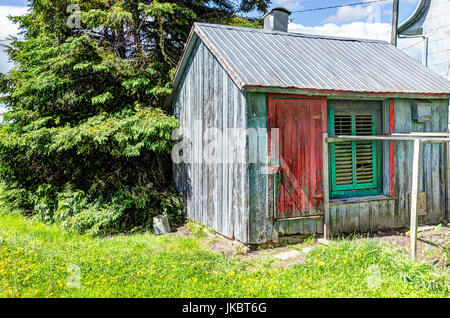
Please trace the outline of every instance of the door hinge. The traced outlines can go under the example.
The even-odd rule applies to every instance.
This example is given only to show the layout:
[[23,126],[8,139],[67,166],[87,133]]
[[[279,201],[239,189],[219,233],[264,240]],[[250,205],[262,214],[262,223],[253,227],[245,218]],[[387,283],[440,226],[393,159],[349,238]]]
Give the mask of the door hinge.
[[320,115],[313,116],[313,120],[314,119],[322,120],[323,118],[322,119],[322,114],[318,114]]

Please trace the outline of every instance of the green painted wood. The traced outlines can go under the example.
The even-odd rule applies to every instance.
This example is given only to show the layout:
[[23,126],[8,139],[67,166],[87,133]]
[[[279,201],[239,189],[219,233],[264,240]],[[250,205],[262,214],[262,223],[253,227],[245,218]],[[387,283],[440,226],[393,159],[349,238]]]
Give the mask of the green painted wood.
[[265,93],[247,93],[248,125],[249,129],[254,129],[253,134],[257,139],[247,138],[249,153],[255,152],[257,161],[248,164],[249,205],[249,242],[254,244],[266,242],[272,239],[272,231],[276,231],[269,216],[271,206],[269,206],[269,196],[274,194],[268,192],[269,179],[271,176],[267,174],[268,161],[267,142],[267,99]]
[[[377,141],[372,141],[372,182],[360,183],[357,182],[357,167],[358,161],[356,156],[357,152],[357,145],[363,145],[363,142],[351,141],[344,144],[351,144],[351,148],[352,164],[351,171],[347,172],[349,177],[351,172],[352,184],[339,184],[337,177],[337,164],[336,155],[345,153],[347,149],[340,147],[335,143],[330,143],[330,190],[331,198],[340,198],[354,196],[376,195],[381,193],[382,181],[381,165],[382,161],[382,155],[380,150],[378,153],[377,149],[383,149],[377,146]],[[351,135],[356,135],[356,117],[363,114],[371,114],[372,118],[372,134],[377,134],[381,129],[381,114],[377,116],[376,111],[381,112],[381,103],[376,103],[373,105],[360,101],[336,101],[329,103],[328,114],[328,129],[330,136],[336,135],[335,118],[337,110],[340,116],[347,114],[351,117]],[[345,171],[342,167],[340,176],[345,176]],[[343,166],[341,162],[340,166]]]

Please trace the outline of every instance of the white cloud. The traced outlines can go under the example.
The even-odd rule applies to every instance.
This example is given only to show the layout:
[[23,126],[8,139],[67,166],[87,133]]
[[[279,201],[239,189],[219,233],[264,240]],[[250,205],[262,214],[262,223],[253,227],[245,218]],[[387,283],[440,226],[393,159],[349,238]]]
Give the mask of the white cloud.
[[304,26],[300,24],[290,23],[288,27],[288,32],[293,32],[311,34],[315,34],[333,36],[341,37],[360,38],[382,40],[389,41],[390,37],[391,27],[389,23],[370,23],[358,21],[349,23],[348,24],[338,25],[334,23],[327,23],[321,26],[310,27]]
[[[8,36],[13,35],[13,36],[17,35],[19,31],[17,25],[12,23],[8,18],[9,15],[13,16],[24,15],[27,11],[27,7],[13,6],[0,6],[0,40],[5,40]],[[9,62],[7,54],[3,50],[4,48],[0,46],[0,72],[4,73],[8,71],[12,67],[12,63]],[[0,41],[0,45],[3,44],[9,44],[5,41]]]
[[304,0],[276,0],[272,2],[272,6],[270,7],[281,7],[285,8],[289,10],[295,10],[302,9],[303,7],[301,3]]
[[[8,18],[8,16],[17,16],[26,14],[28,8],[21,6],[0,6],[0,40],[4,40],[10,35],[14,36],[18,34],[19,30],[17,25],[12,23]],[[8,71],[12,67],[12,63],[8,61],[8,55],[3,51],[5,49],[1,46],[0,46],[0,72],[4,73]],[[0,104],[0,122],[2,122],[3,118],[2,114],[7,110],[3,104]],[[9,44],[5,41],[0,41],[0,45],[2,44]]]
[[24,15],[26,12],[28,8],[27,7],[13,6],[0,6],[0,39],[4,39],[10,35],[17,35],[18,31],[18,27],[17,25],[12,23],[8,18],[9,15],[13,16]]
[[[366,22],[381,22],[382,15],[388,15],[392,14],[392,0],[376,3],[371,3],[364,5],[348,6],[344,6],[337,9],[336,14],[328,17],[324,22],[333,22],[338,23],[345,22],[362,20],[366,20]],[[419,0],[405,0],[401,2],[403,3],[407,2],[412,4],[416,4]],[[364,0],[364,2],[369,2],[374,0]]]
[[[288,31],[306,34],[312,34],[351,38],[370,39],[381,40],[390,42],[391,32],[391,25],[388,23],[370,23],[358,21],[359,22],[352,22],[347,24],[339,25],[332,23],[328,23],[321,26],[311,27],[304,26],[300,24],[290,23],[288,27]],[[422,44],[420,39],[415,38],[411,39],[398,39],[398,47],[406,53],[420,62],[421,60]]]
[[369,5],[369,6],[356,5],[358,6],[346,6],[338,8],[335,15],[328,17],[324,22],[338,22],[351,21],[360,20],[369,16],[375,12],[374,6]]

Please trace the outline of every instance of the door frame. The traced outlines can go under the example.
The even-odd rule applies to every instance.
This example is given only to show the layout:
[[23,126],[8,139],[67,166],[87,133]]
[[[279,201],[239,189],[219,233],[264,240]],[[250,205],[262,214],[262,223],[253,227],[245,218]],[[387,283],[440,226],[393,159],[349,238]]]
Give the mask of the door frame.
[[[271,131],[274,115],[275,99],[296,99],[317,100],[321,101],[321,134],[326,133],[328,129],[327,116],[327,96],[315,96],[296,94],[272,93],[266,93],[267,101],[267,144],[268,166],[268,171],[271,171],[268,180],[268,217],[274,220],[284,220],[317,217],[317,215],[312,215],[303,217],[277,218],[279,193],[279,174],[278,170],[279,166],[279,162],[276,163],[271,161],[272,150],[271,147],[272,142]],[[325,211],[319,211],[321,217]]]

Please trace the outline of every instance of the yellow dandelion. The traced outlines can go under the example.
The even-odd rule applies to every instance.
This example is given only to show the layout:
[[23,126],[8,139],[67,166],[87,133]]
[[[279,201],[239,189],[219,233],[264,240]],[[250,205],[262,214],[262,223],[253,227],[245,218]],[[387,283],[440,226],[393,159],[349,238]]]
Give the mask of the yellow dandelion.
[[250,292],[254,293],[252,292],[254,292],[254,288],[252,286],[250,289]]
[[343,263],[346,264],[347,262],[347,260],[343,260]]
[[198,280],[198,278],[194,277],[193,280],[195,282],[199,281]]
[[242,275],[240,274],[236,276],[240,279],[241,277],[242,279]]
[[321,266],[325,265],[323,264],[325,263],[321,261],[319,264]]
[[229,274],[229,276],[234,276],[235,273],[232,271],[230,271]]
[[299,284],[298,289],[301,290],[302,288],[301,284],[300,286]]
[[172,268],[176,268],[176,265],[171,265]]
[[314,263],[317,263],[319,261],[316,259],[314,259]]
[[230,290],[228,293],[230,295],[234,294],[232,293],[234,292]]
[[29,275],[28,277],[27,275],[24,279],[24,281],[26,281],[30,279]]

